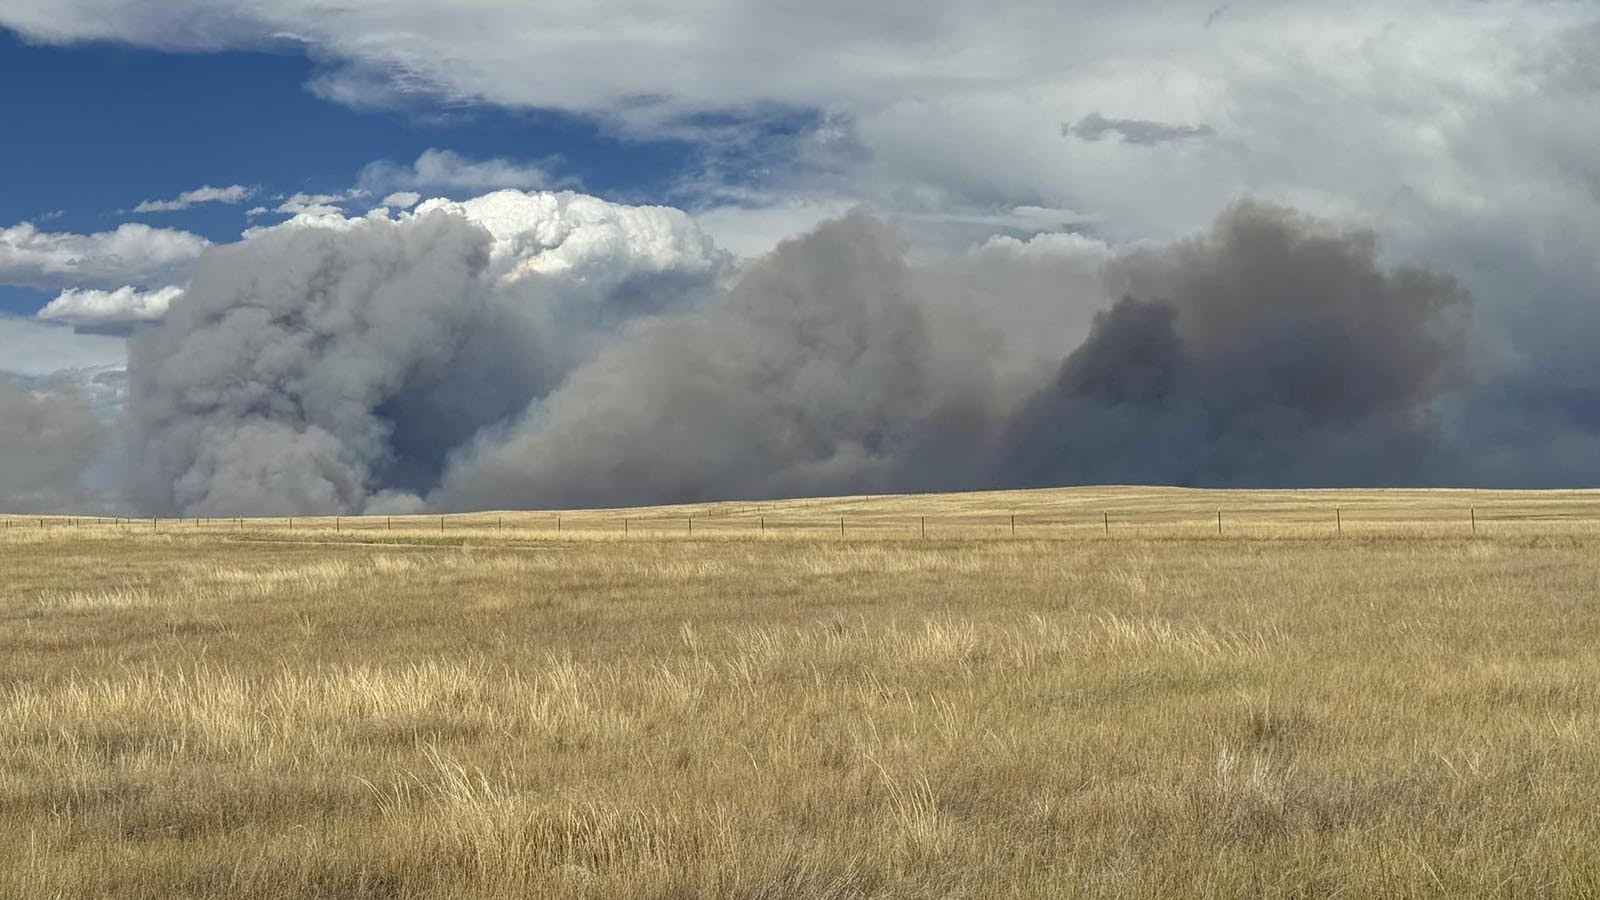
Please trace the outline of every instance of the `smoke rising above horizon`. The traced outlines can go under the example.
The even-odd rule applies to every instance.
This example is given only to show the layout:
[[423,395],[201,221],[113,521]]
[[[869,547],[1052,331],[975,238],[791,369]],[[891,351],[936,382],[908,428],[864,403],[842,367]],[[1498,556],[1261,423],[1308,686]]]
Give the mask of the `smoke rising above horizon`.
[[[717,499],[1117,482],[1204,486],[1421,485],[1524,477],[1512,452],[1467,464],[1460,440],[1516,415],[1500,398],[1516,393],[1468,365],[1473,313],[1465,289],[1450,274],[1385,263],[1376,234],[1249,202],[1229,208],[1207,232],[1173,243],[1120,249],[1072,234],[996,240],[955,253],[912,252],[894,228],[860,209],[786,241],[765,257],[735,262],[676,209],[623,206],[580,195],[502,191],[465,202],[427,201],[410,213],[302,217],[208,251],[164,319],[131,339],[127,406],[112,443],[123,448],[129,508],[160,515],[298,515],[626,505]],[[49,441],[95,449],[51,454],[62,467],[27,483],[52,485],[50,506],[77,501],[64,471],[84,469],[108,441],[104,426],[74,414],[69,394],[47,398],[0,385],[0,401],[58,422]],[[1565,421],[1567,447],[1593,446],[1592,426]],[[32,496],[19,483],[0,489],[10,507]]]
[[1409,266],[1383,272],[1372,232],[1336,228],[1281,209],[1244,203],[1225,212],[1209,233],[1162,248],[1139,250],[1113,263],[1108,280],[1120,300],[1097,318],[1088,340],[1069,355],[1053,382],[1030,401],[1011,424],[996,477],[1027,485],[1110,482],[1208,486],[1431,484],[1449,480],[1451,467],[1432,420],[1432,403],[1463,379],[1467,294],[1452,278]]
[[680,211],[618,206],[578,195],[528,195],[508,190],[461,204],[432,200],[400,218],[315,216],[269,229],[203,257],[186,292],[159,326],[135,336],[129,347],[133,495],[139,508],[191,515],[343,513],[420,510],[453,451],[481,431],[508,421],[553,387],[627,319],[672,308],[710,289],[722,260]]

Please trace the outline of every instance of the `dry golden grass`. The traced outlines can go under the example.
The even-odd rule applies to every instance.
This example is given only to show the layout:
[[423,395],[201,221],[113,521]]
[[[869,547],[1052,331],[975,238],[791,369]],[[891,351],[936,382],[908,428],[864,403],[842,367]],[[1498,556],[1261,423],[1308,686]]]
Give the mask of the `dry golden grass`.
[[0,532],[0,898],[125,898],[1600,897],[1600,493],[1224,492],[1109,489],[823,500],[562,514],[495,513],[439,519],[165,522],[13,518]]

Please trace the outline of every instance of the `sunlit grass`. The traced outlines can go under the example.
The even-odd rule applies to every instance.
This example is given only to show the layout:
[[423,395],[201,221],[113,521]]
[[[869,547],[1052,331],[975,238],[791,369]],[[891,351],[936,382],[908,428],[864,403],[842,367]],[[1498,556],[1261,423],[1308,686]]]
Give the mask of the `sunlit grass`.
[[1194,492],[1107,490],[859,499],[561,514],[494,513],[444,520],[315,520],[133,524],[16,518],[0,542],[0,897],[294,898],[731,897],[1585,897],[1600,894],[1600,565],[1592,495],[1395,492]]

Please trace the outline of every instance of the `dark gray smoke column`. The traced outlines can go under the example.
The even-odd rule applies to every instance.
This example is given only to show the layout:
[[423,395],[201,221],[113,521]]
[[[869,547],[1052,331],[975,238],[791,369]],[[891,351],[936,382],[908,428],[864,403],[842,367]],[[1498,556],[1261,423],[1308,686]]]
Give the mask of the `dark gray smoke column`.
[[1143,483],[1191,485],[1422,484],[1448,480],[1455,466],[1433,437],[1431,404],[1458,379],[1466,298],[1454,280],[1416,269],[1381,270],[1372,232],[1341,230],[1282,209],[1244,203],[1227,212],[1207,235],[1167,247],[1134,253],[1113,265],[1109,278],[1121,301],[1099,317],[1088,340],[1068,357],[1057,376],[1009,424],[995,464],[995,481],[1007,484]]

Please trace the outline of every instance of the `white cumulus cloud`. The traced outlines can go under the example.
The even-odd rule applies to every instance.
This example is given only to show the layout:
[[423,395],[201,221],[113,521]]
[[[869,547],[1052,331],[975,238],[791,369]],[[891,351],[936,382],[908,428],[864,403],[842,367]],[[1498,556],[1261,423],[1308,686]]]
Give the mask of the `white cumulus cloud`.
[[124,332],[140,324],[157,321],[165,315],[170,304],[184,293],[181,287],[169,286],[147,291],[129,285],[114,290],[68,289],[58,295],[36,314],[39,319],[64,323],[84,331]]
[[183,281],[194,262],[211,242],[187,231],[157,228],[135,223],[124,224],[112,231],[89,234],[41,231],[31,223],[25,222],[0,230],[0,283],[48,289],[76,286],[114,288],[126,285],[170,284]]

